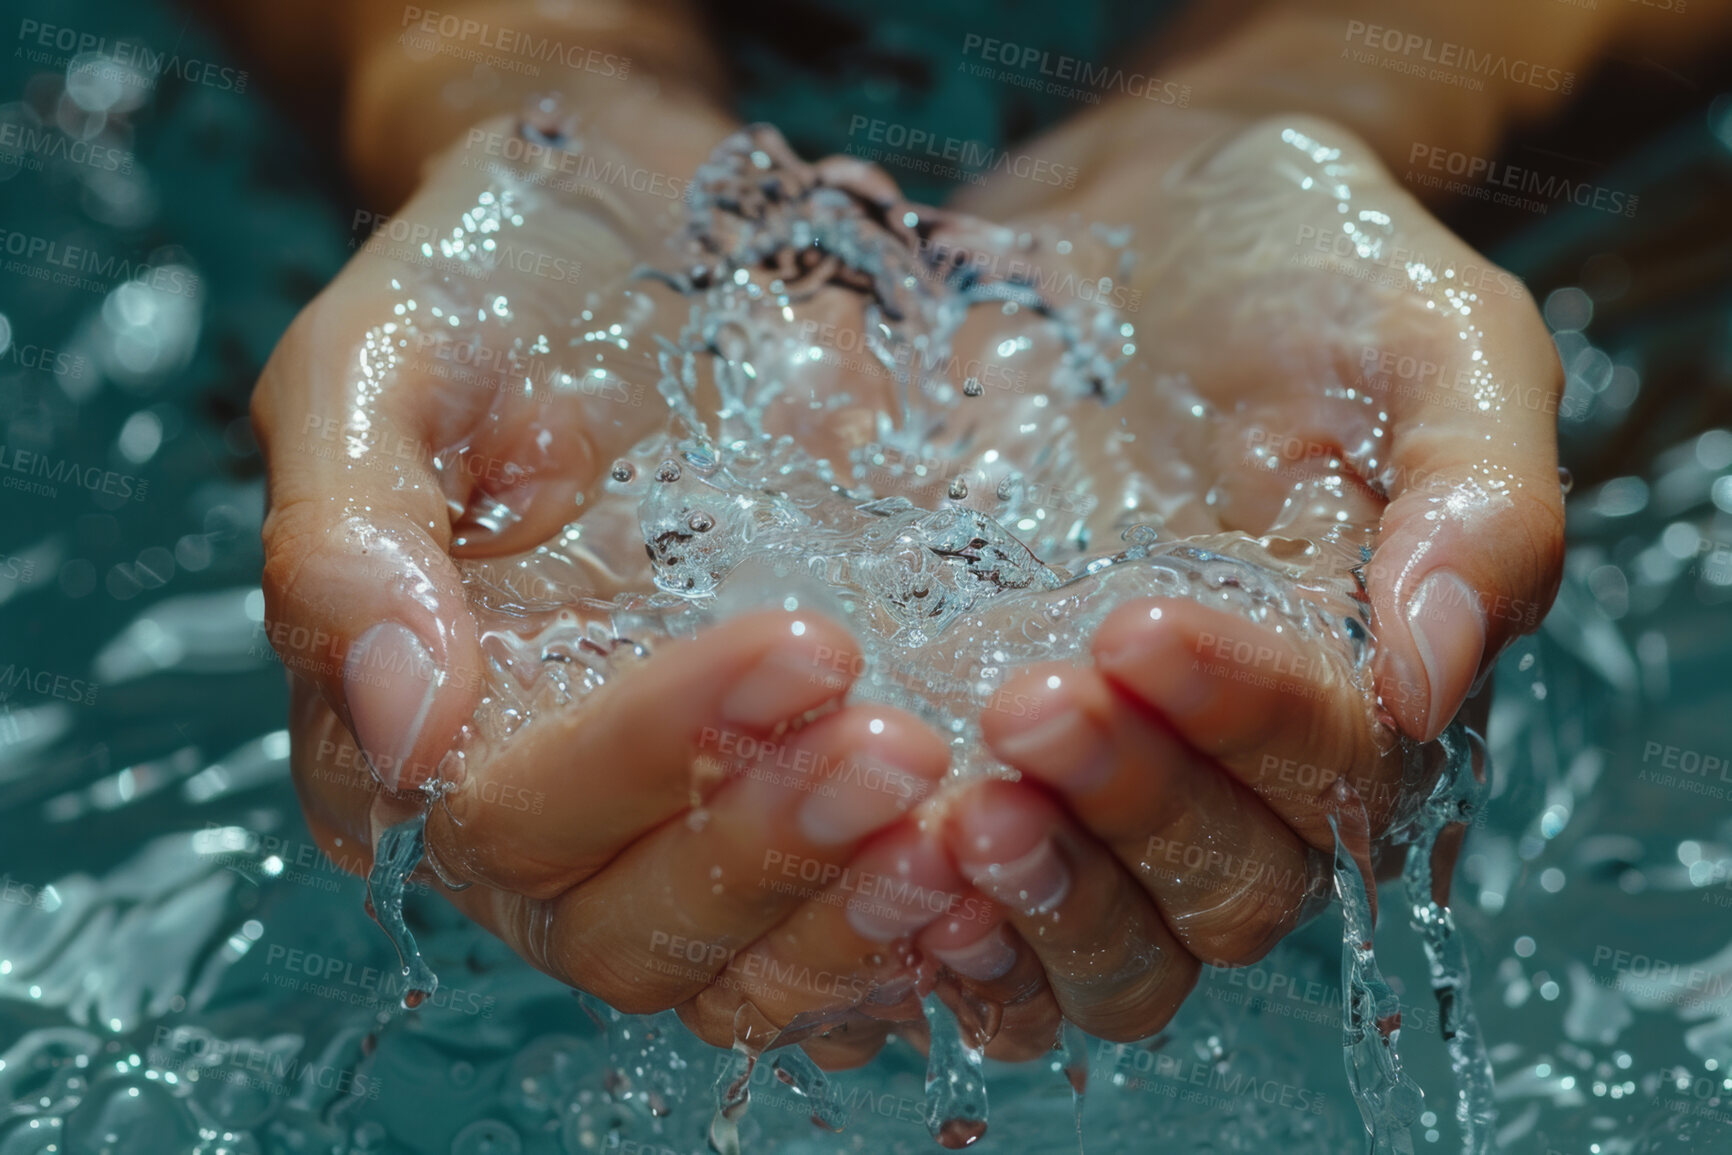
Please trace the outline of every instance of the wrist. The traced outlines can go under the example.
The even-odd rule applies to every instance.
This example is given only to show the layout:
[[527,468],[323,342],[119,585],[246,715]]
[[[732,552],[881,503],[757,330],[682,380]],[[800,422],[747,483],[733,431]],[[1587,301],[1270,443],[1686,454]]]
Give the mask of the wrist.
[[1193,106],[1254,118],[1291,112],[1321,117],[1354,131],[1390,168],[1403,164],[1418,145],[1484,156],[1495,149],[1514,112],[1513,97],[1495,82],[1476,90],[1414,74],[1410,67],[1430,70],[1425,54],[1436,50],[1430,37],[1414,59],[1393,55],[1394,68],[1377,48],[1355,54],[1355,32],[1365,24],[1342,16],[1268,9],[1212,50],[1173,69],[1174,79],[1191,87]]
[[360,5],[346,45],[348,96],[344,120],[344,147],[357,181],[384,208],[397,203],[419,184],[430,158],[462,143],[473,127],[496,117],[520,115],[543,97],[553,97],[564,115],[575,112],[584,137],[602,133],[628,139],[653,167],[687,173],[733,125],[721,108],[721,71],[681,0],[581,0],[551,18],[537,0],[445,0],[439,12],[411,5],[398,12]]

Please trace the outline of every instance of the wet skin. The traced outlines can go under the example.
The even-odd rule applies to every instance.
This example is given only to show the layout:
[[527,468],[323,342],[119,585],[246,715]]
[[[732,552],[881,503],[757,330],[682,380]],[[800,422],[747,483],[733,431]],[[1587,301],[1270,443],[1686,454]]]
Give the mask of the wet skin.
[[[699,1035],[726,1046],[745,1013],[834,1067],[864,1062],[893,1030],[920,1042],[918,995],[941,977],[955,1002],[1002,1006],[982,1028],[995,1058],[1031,1057],[1051,1047],[1060,1013],[1105,1039],[1152,1035],[1183,1001],[1202,966],[1253,963],[1294,926],[1319,888],[1330,813],[1341,816],[1363,858],[1398,798],[1398,736],[1434,738],[1508,639],[1535,625],[1557,584],[1562,526],[1552,427],[1560,370],[1530,299],[1428,217],[1345,131],[1319,122],[1190,114],[1137,122],[1145,146],[1061,200],[1016,181],[971,193],[972,209],[1011,222],[1126,221],[1136,230],[1139,344],[1234,421],[1196,462],[1196,492],[1171,513],[1182,533],[1266,532],[1296,485],[1339,476],[1339,505],[1295,514],[1284,533],[1319,536],[1344,508],[1377,542],[1366,574],[1381,712],[1367,710],[1362,690],[1296,640],[1191,601],[1128,603],[1092,639],[1092,664],[1026,669],[1005,686],[1039,709],[981,715],[985,742],[1023,778],[943,788],[947,747],[912,716],[847,700],[856,643],[840,625],[809,614],[751,614],[656,651],[564,714],[538,717],[432,812],[427,838],[458,906],[546,972],[634,1013],[675,1007]],[[343,862],[408,805],[379,782],[406,789],[430,776],[487,685],[481,626],[463,593],[454,557],[516,554],[557,532],[648,418],[588,399],[477,391],[409,364],[378,378],[356,371],[370,331],[393,315],[392,278],[437,298],[429,268],[363,252],[296,323],[260,381],[254,416],[271,468],[265,588],[271,627],[318,630],[318,652],[293,654],[295,776],[313,834]],[[582,262],[585,289],[610,292],[669,217],[638,205],[611,219],[584,205],[543,217],[530,244]],[[1486,288],[1460,300],[1384,278],[1392,262],[1315,246],[1339,229],[1339,193],[1292,177],[1317,165],[1339,165],[1354,208],[1389,214],[1388,250],[1423,254],[1437,274],[1472,267]],[[499,333],[533,333],[567,310],[569,286],[504,273],[488,284],[513,302]],[[450,161],[436,169],[403,216],[443,222],[473,203],[482,178]],[[1041,155],[1084,158],[1128,126],[1092,124],[1052,137]],[[826,796],[798,768],[839,760],[879,771]],[[455,448],[463,459],[515,468],[433,471],[430,457]],[[509,506],[501,532],[476,527],[474,509]],[[1416,388],[1397,371],[1407,361],[1438,367]],[[1251,653],[1260,678],[1235,677],[1235,652]],[[1075,267],[1094,276],[1099,255],[1079,246]],[[1338,156],[1318,162],[1292,132]],[[717,733],[735,734],[734,749],[718,759]]]

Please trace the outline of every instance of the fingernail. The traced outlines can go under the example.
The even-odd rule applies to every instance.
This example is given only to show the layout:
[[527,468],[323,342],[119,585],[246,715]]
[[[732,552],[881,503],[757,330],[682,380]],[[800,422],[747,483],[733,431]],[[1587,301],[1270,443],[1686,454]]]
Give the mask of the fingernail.
[[960,881],[949,868],[942,847],[913,837],[897,842],[894,835],[874,845],[847,868],[842,885],[850,892],[845,908],[849,923],[861,936],[874,941],[888,943],[916,933],[946,914],[956,915],[961,909]]
[[796,817],[799,828],[808,840],[822,847],[855,842],[900,817],[931,791],[931,781],[885,761],[864,762],[849,760],[829,774],[819,778],[812,796],[801,804]]
[[957,974],[983,982],[997,979],[1008,973],[1016,963],[1017,953],[1001,925],[995,928],[977,942],[965,947],[932,950],[932,954]]
[[778,649],[760,661],[724,698],[721,708],[723,722],[766,731],[820,703],[815,687],[827,685],[828,670],[811,657],[798,657]]
[[1448,723],[1476,676],[1486,642],[1486,625],[1476,592],[1450,570],[1439,570],[1425,578],[1408,602],[1407,618],[1413,640],[1423,667],[1429,692],[1429,708],[1423,734],[1429,740]]
[[964,868],[976,885],[1000,902],[1030,915],[1045,914],[1056,908],[1068,894],[1070,887],[1070,873],[1058,855],[1050,835],[1043,838],[1027,853],[1007,863],[964,864]]
[[388,789],[397,790],[408,757],[412,754],[440,683],[431,652],[407,626],[389,622],[372,626],[352,644],[345,659],[344,690],[356,738],[376,776]]
[[923,920],[915,914],[866,894],[855,894],[847,900],[846,912],[849,923],[860,935],[873,941],[888,943],[915,933],[929,920]]
[[1112,752],[1106,737],[1078,708],[1066,705],[1055,715],[1023,730],[999,735],[991,743],[993,750],[1005,761],[1016,768],[1027,771],[1060,788],[1077,793],[1087,793],[1105,784],[1113,768]]

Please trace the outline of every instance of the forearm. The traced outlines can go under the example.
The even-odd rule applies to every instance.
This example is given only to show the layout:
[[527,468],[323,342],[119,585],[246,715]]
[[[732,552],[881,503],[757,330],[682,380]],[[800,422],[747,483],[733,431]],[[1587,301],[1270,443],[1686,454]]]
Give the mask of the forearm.
[[381,0],[315,0],[289,17],[275,5],[224,4],[217,17],[235,39],[285,83],[300,89],[334,86],[341,90],[343,147],[358,182],[379,209],[393,206],[418,184],[424,162],[486,118],[522,110],[533,98],[554,93],[581,118],[583,132],[630,142],[640,164],[684,176],[733,125],[724,110],[724,72],[687,0],[576,0],[557,11],[535,0],[440,0],[434,5]]
[[1725,41],[1732,30],[1732,0],[1659,0],[1670,8],[1616,1],[1587,8],[1546,0],[1471,0],[1457,4],[1428,0],[1302,0],[1263,7],[1206,48],[1167,66],[1165,76],[1190,87],[1192,105],[1254,115],[1306,111],[1355,129],[1389,164],[1405,161],[1417,145],[1487,156],[1513,124],[1545,116],[1568,101],[1612,47],[1677,60]]

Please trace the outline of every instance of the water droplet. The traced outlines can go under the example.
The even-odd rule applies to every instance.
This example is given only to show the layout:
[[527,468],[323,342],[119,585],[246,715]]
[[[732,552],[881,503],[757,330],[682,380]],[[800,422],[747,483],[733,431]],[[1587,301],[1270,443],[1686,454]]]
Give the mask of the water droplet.
[[1572,492],[1574,484],[1574,480],[1572,472],[1566,467],[1559,466],[1558,471],[1558,476],[1562,492],[1566,497]]
[[965,380],[963,387],[963,392],[970,397],[978,397],[982,395],[984,391],[984,387],[979,379],[975,377],[970,377]]
[[628,483],[636,477],[636,468],[630,461],[620,460],[613,465],[610,475],[615,482]]
[[999,501],[1009,501],[1015,491],[1015,480],[1014,475],[1008,475],[997,485],[996,494]]
[[656,479],[661,482],[667,483],[680,480],[681,474],[680,466],[670,459],[661,463],[656,474]]
[[935,992],[926,996],[922,1003],[930,1034],[928,1064],[925,1082],[925,1114],[929,1133],[946,1149],[958,1149],[973,1145],[987,1130],[987,1092],[981,1068],[982,1053],[965,1040],[957,1018]]
[[404,919],[403,903],[410,876],[423,857],[424,831],[427,812],[424,808],[409,818],[386,827],[377,837],[372,868],[367,879],[369,913],[386,933],[397,952],[405,984],[403,1007],[411,1009],[421,1004],[437,987],[437,978],[422,955]]
[[969,488],[966,479],[960,475],[952,479],[948,489],[948,496],[954,500],[962,500],[968,496]]
[[715,524],[714,518],[706,512],[700,510],[692,513],[688,519],[687,524],[692,531],[698,533],[705,533],[712,529]]

